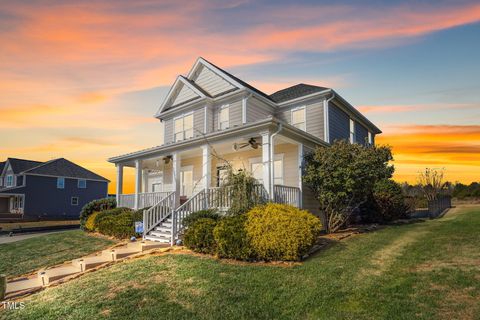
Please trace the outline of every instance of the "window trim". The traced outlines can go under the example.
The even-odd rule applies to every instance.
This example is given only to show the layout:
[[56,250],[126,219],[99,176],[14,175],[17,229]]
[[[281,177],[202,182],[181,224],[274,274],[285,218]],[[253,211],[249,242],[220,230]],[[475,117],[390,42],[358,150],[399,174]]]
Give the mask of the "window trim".
[[[230,128],[230,106],[229,104],[225,104],[221,106],[218,111],[218,130],[225,130],[229,128]],[[224,121],[222,122],[220,118],[221,118],[221,113],[223,110],[227,110],[227,121]],[[222,123],[228,123],[226,124],[228,125],[224,128],[222,128]]]
[[[6,176],[5,186],[7,187],[11,187],[14,186],[14,175],[9,174],[9,175]],[[9,184],[9,179],[11,179],[10,183]]]
[[[282,183],[279,185],[284,185],[285,183],[285,168],[284,153],[279,153],[281,154],[275,154],[274,157],[274,162],[277,161],[281,161],[282,163],[282,175],[280,178]],[[252,164],[259,164],[257,163],[263,164],[263,160],[262,157],[255,157],[253,158],[249,158],[249,169],[252,174],[253,174],[252,167],[251,169]],[[276,177],[274,177],[274,181],[275,183],[275,179],[279,179]],[[263,182],[263,177],[262,179],[262,184]],[[275,171],[274,169],[274,173],[275,175]]]
[[[87,187],[87,180],[85,179],[78,179],[77,182],[77,188],[82,189],[86,189]],[[81,186],[80,183],[82,181],[84,181],[84,186]]]
[[[193,138],[194,136],[194,113],[195,112],[192,111],[188,112],[173,118],[173,142],[178,142]],[[186,132],[185,127],[185,118],[191,115],[192,117],[192,133],[191,137],[187,138],[185,132]],[[176,135],[177,135],[175,123],[178,119],[182,119],[182,131],[177,134],[182,134],[182,139],[178,140],[176,139]]]
[[350,118],[349,123],[349,135],[350,143],[352,143],[352,144],[356,142],[355,129],[355,122],[354,120]]
[[[72,197],[71,198],[71,206],[78,206],[79,204],[79,198],[78,196],[74,196]],[[76,203],[74,203],[74,201],[72,200],[76,199]]]
[[[290,112],[291,125],[297,128],[306,132],[307,130],[307,125],[306,127],[307,122],[306,109],[306,105],[302,105],[304,106],[299,106],[291,109]],[[293,113],[298,111],[302,110],[304,111],[304,121],[302,122],[297,123],[299,124],[303,124],[304,126],[304,128],[303,129],[296,126],[293,121]]]
[[[65,189],[65,177],[57,177],[57,189]],[[60,186],[59,182],[62,181],[63,181],[62,186]]]

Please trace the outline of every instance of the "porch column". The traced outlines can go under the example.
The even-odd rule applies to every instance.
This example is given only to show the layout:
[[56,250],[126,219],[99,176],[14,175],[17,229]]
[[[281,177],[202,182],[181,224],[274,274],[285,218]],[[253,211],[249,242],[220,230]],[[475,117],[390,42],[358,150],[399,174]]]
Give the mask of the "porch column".
[[149,192],[148,187],[148,176],[149,174],[148,169],[143,169],[142,172],[143,191],[141,192],[145,193]]
[[303,202],[302,204],[303,196],[303,175],[304,155],[304,148],[303,144],[298,144],[298,177],[299,197],[298,202],[299,208],[303,208]]
[[203,188],[207,189],[211,187],[211,175],[212,177],[211,168],[212,160],[211,153],[211,149],[209,145],[208,144],[202,146],[202,166]]
[[134,209],[136,210],[140,209],[141,204],[140,201],[140,196],[142,185],[142,161],[140,160],[135,160],[135,188],[134,205]]
[[261,133],[262,141],[262,152],[263,174],[263,184],[269,195],[270,199],[273,199],[273,194],[271,186],[271,162],[272,164],[271,157],[271,150],[270,139],[271,133],[268,131]]
[[172,156],[172,172],[173,178],[172,180],[173,190],[175,193],[175,207],[178,207],[180,204],[180,191],[181,183],[180,179],[181,167],[181,157],[179,153],[174,153]]
[[116,180],[116,198],[117,206],[121,206],[119,205],[120,201],[120,195],[123,194],[123,164],[116,164],[117,173]]

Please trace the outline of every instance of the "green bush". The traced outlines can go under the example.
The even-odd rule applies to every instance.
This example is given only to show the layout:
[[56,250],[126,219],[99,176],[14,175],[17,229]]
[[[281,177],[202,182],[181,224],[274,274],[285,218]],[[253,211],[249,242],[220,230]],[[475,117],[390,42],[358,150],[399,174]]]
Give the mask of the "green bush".
[[81,209],[80,216],[80,225],[82,229],[85,229],[85,224],[88,217],[94,212],[96,212],[116,208],[116,202],[115,198],[103,198],[105,199],[100,199],[92,201],[88,203]]
[[132,210],[128,208],[122,207],[118,208],[116,208],[99,212],[96,216],[94,220],[94,227],[97,228],[102,221],[102,220],[112,216],[116,216],[121,214],[125,212],[132,212]]
[[245,229],[245,224],[247,217],[246,215],[235,216],[227,217],[219,221],[213,231],[213,233],[217,247],[217,252],[220,257],[244,260],[248,260],[252,258],[253,253]]
[[189,215],[183,219],[183,223],[185,228],[187,228],[192,225],[197,221],[200,219],[205,218],[211,219],[217,221],[221,218],[220,214],[215,210],[211,209],[209,210],[202,210],[194,212]]
[[255,207],[247,213],[247,218],[245,224],[246,233],[252,247],[258,259],[265,260],[279,260],[292,261],[300,260],[311,248],[315,243],[321,231],[322,227],[320,220],[312,214],[306,211],[287,205],[269,203],[267,205]]
[[215,240],[213,235],[213,231],[218,221],[208,218],[199,218],[196,222],[189,226],[184,235],[184,243],[186,247],[196,252],[203,253],[208,253],[212,254],[216,252],[216,245]]
[[134,224],[134,215],[133,211],[125,211],[118,214],[111,214],[103,217],[98,223],[97,227],[99,232],[105,235],[112,236],[121,239],[128,238],[135,235]]
[[375,206],[374,213],[374,221],[382,223],[408,217],[408,208],[401,186],[391,179],[385,179],[377,182],[374,187],[373,195]]
[[88,217],[85,224],[84,228],[87,232],[88,231],[92,232],[96,230],[95,225],[95,220],[97,216],[100,212],[96,211],[98,212],[94,212],[90,215]]

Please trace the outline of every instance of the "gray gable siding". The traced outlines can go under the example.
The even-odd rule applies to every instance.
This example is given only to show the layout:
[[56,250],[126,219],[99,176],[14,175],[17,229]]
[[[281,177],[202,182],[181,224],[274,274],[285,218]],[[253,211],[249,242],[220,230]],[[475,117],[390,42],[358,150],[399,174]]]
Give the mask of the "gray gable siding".
[[246,117],[247,123],[255,122],[269,117],[270,116],[274,114],[272,107],[265,103],[253,97],[252,97],[247,100],[247,104]]
[[332,143],[336,140],[340,140],[344,139],[349,140],[350,136],[350,118],[348,114],[344,112],[338,107],[330,102],[329,107],[329,120],[330,142]]
[[[193,110],[193,125],[194,137],[201,136],[204,132],[205,126],[204,128],[205,114],[204,107],[200,107]],[[170,117],[164,120],[164,143],[170,143],[174,142],[174,119],[181,114]]]
[[355,121],[355,134],[356,142],[360,144],[368,144],[368,131],[364,126],[359,123]]

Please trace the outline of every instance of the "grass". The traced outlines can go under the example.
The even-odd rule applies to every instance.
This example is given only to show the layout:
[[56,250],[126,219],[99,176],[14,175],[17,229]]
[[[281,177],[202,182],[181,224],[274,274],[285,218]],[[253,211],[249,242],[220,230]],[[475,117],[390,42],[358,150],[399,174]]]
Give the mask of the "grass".
[[0,274],[5,274],[9,276],[21,275],[48,266],[54,265],[98,251],[112,245],[114,241],[97,237],[91,236],[80,230],[73,230],[71,231],[60,232],[0,245]]
[[480,206],[454,211],[442,219],[401,226],[393,226],[371,233],[355,236],[333,244],[304,263],[293,267],[229,263],[208,257],[176,254],[150,257],[118,264],[44,291],[22,300],[26,306],[23,310],[10,311],[4,315],[10,319],[260,319],[480,319],[480,216]]

